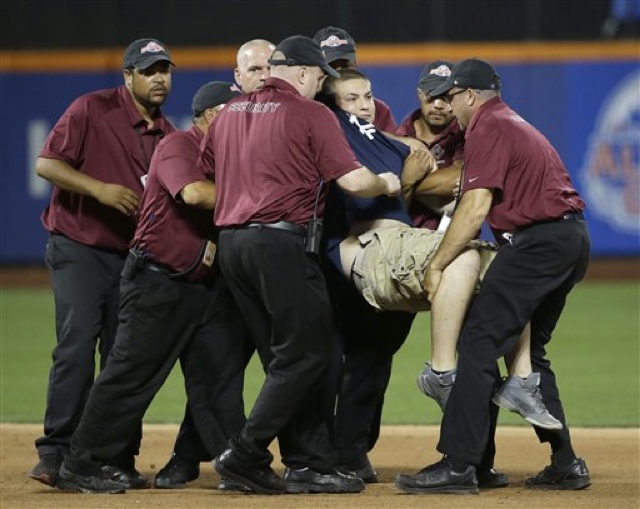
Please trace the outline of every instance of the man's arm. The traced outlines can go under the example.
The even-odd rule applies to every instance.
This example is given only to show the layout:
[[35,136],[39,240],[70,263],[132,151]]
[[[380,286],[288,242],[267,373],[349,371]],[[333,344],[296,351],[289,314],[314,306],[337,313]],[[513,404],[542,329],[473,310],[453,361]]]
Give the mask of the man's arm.
[[384,131],[384,134],[389,138],[402,143],[408,146],[412,151],[423,152],[429,159],[429,172],[437,170],[437,162],[435,158],[425,143],[420,140],[419,139],[407,136],[399,136],[393,133]]
[[214,182],[207,180],[201,180],[186,185],[180,192],[180,196],[185,204],[205,209],[214,209],[216,201],[216,190]]
[[474,239],[488,213],[492,203],[492,189],[478,188],[464,193],[452,220],[438,249],[433,258],[427,267],[424,284],[429,299],[432,300],[437,291],[443,270],[462,252],[470,241]]
[[440,168],[436,171],[429,174],[416,186],[414,193],[415,198],[419,200],[423,196],[441,196],[449,198],[453,198],[455,191],[459,188],[461,172],[462,160],[456,162],[449,166]]
[[426,153],[421,151],[412,151],[405,159],[401,179],[403,195],[406,203],[409,204],[413,197],[416,184],[421,181],[430,170],[430,161]]
[[38,176],[47,180],[61,189],[89,196],[105,205],[115,208],[126,215],[132,215],[137,211],[139,203],[139,196],[129,188],[116,184],[105,183],[73,168],[62,160],[39,157],[36,162],[35,172]]
[[356,196],[365,197],[374,197],[382,195],[395,196],[400,193],[400,180],[396,175],[390,172],[377,175],[364,166],[361,166],[337,179],[336,183],[345,191]]

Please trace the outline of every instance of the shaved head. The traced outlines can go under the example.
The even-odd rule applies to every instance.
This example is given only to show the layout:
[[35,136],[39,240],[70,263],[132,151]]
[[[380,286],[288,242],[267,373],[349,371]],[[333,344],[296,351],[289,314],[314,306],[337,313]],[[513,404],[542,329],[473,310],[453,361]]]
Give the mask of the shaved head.
[[270,76],[270,68],[268,60],[275,49],[275,45],[270,41],[262,39],[254,39],[245,43],[239,48],[236,59],[236,67],[234,73],[236,82],[244,93],[248,93],[263,87],[265,80]]

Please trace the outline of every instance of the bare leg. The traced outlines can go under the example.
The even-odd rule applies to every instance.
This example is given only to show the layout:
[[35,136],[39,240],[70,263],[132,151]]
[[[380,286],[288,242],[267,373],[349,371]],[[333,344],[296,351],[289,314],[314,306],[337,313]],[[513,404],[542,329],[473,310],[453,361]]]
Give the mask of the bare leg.
[[443,411],[446,405],[455,378],[457,361],[456,356],[456,349],[459,336],[466,313],[474,293],[480,267],[480,258],[477,250],[467,250],[461,254],[444,270],[439,288],[434,299],[431,304],[431,340],[432,360],[426,364],[418,376],[417,383],[419,389],[426,395],[435,400]]
[[552,430],[562,430],[563,423],[551,415],[543,401],[539,388],[540,374],[532,372],[530,349],[531,332],[530,323],[528,323],[521,334],[519,341],[509,353],[504,356],[509,375],[492,399],[497,405],[521,416],[530,423],[542,428]]
[[530,344],[531,334],[530,323],[528,323],[523,331],[517,344],[511,351],[504,356],[506,366],[510,376],[517,376],[522,378],[526,378],[531,374],[532,370],[530,351]]
[[431,312],[431,365],[435,371],[447,371],[456,368],[456,346],[464,318],[473,296],[480,267],[480,260],[478,252],[472,248],[461,254],[444,270],[438,291],[432,303]]

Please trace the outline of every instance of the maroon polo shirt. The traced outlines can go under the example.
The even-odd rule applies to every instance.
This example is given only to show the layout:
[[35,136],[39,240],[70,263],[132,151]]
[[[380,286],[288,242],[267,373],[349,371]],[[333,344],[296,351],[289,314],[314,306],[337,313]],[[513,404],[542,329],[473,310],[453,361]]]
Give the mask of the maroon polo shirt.
[[[268,223],[284,220],[303,225],[312,218],[320,182],[328,183],[361,166],[348,144],[334,114],[322,103],[302,97],[290,84],[280,79],[269,77],[264,88],[230,101],[213,123],[208,136],[202,146],[199,163],[205,172],[215,174],[217,197],[214,220],[219,227],[235,226],[253,222]],[[324,185],[318,203],[318,215],[322,215],[324,208],[324,197],[327,186]]]
[[[155,118],[153,126],[150,130],[125,87],[101,90],[79,97],[70,105],[51,131],[39,156],[63,161],[78,171],[105,182],[123,185],[140,194],[143,189],[141,178],[147,173],[154,149],[162,137],[175,129],[161,113]],[[49,205],[42,215],[43,226],[50,232],[60,234],[86,245],[106,250],[126,251],[133,235],[135,226],[134,219],[88,196],[60,189],[54,185]]]
[[171,269],[175,272],[182,272],[194,267],[198,267],[190,279],[201,279],[211,272],[207,267],[199,263],[202,257],[202,248],[205,241],[214,238],[213,211],[207,210],[184,204],[180,196],[181,190],[190,183],[206,180],[206,176],[196,168],[200,144],[204,136],[199,127],[193,126],[187,131],[178,131],[171,134],[160,142],[154,153],[141,202],[138,223],[132,245],[149,255],[152,260]]
[[374,98],[375,109],[374,124],[378,130],[392,133],[396,128],[396,122],[389,106],[384,101]]
[[[453,119],[445,128],[442,132],[437,135],[431,143],[426,144],[429,149],[436,159],[439,168],[451,166],[456,161],[463,159],[464,155],[464,135],[455,119]],[[409,208],[409,212],[415,226],[429,229],[436,230],[441,219],[441,215],[430,209],[418,201],[414,199]],[[417,109],[408,116],[395,130],[395,134],[399,136],[406,136],[416,138],[416,131],[414,123],[421,115],[421,110]]]
[[487,217],[488,223],[494,232],[511,231],[541,221],[551,220],[561,217],[564,213],[584,210],[585,204],[572,185],[567,171],[560,157],[549,141],[536,129],[513,111],[499,98],[494,98],[481,106],[471,120],[465,134],[464,174],[462,186],[463,192],[471,189],[484,188],[494,190],[493,203]]

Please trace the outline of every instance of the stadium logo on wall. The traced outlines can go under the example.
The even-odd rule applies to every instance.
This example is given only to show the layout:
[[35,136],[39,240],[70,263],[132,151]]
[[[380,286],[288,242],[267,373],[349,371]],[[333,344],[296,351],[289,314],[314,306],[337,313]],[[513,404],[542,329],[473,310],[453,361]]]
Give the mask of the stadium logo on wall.
[[586,192],[588,210],[601,219],[608,222],[613,228],[622,232],[633,234],[640,233],[640,70],[624,78],[605,99],[596,119],[594,130],[589,140],[584,164],[581,172],[583,188]]

